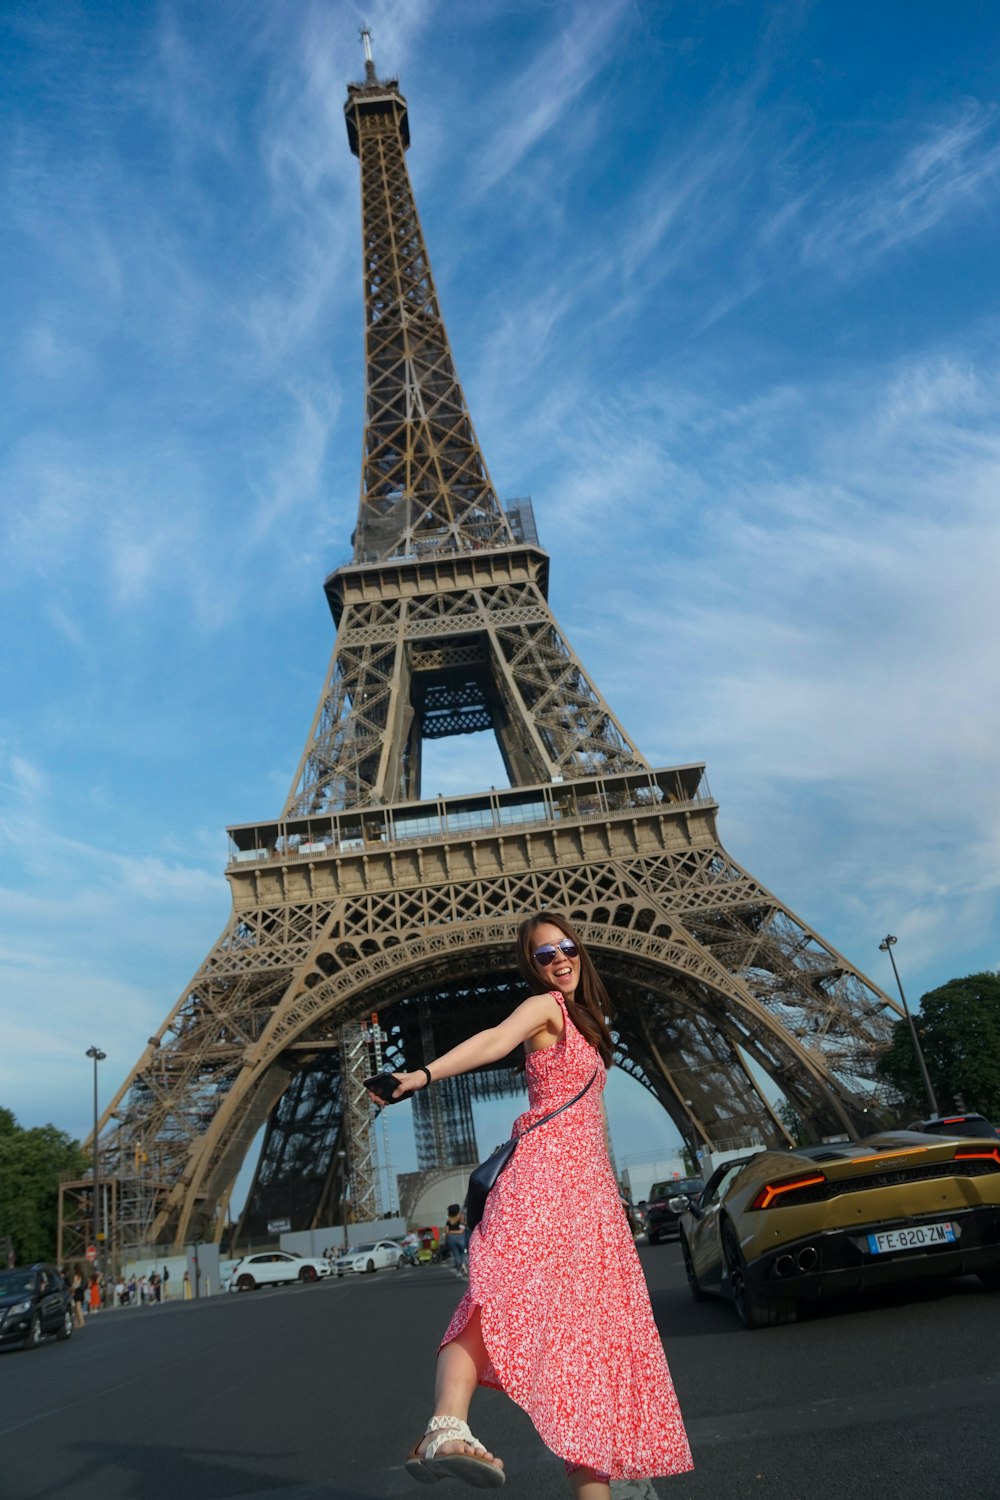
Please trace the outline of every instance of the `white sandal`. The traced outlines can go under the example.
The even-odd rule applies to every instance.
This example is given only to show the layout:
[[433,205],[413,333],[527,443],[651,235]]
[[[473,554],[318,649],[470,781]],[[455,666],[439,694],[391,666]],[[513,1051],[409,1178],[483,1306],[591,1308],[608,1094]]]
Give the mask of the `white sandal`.
[[[492,1462],[477,1455],[454,1453],[437,1457],[438,1450],[448,1442],[464,1442],[483,1454],[488,1451],[480,1441],[474,1437],[466,1423],[460,1418],[448,1416],[435,1416],[430,1419],[425,1433],[418,1441],[405,1463],[406,1472],[421,1483],[432,1483],[450,1477],[462,1480],[473,1487],[486,1488],[499,1488],[505,1483],[505,1472]],[[435,1433],[422,1455],[416,1451],[429,1433]]]

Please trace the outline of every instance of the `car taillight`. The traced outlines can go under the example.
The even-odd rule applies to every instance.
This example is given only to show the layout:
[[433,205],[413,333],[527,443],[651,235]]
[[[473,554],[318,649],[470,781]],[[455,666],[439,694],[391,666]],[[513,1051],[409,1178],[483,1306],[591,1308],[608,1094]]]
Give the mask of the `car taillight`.
[[981,1159],[994,1161],[1000,1166],[1000,1148],[958,1148],[954,1151],[953,1160]]
[[823,1183],[828,1179],[821,1173],[765,1185],[750,1204],[752,1210],[766,1209],[778,1205],[782,1196],[795,1190]]

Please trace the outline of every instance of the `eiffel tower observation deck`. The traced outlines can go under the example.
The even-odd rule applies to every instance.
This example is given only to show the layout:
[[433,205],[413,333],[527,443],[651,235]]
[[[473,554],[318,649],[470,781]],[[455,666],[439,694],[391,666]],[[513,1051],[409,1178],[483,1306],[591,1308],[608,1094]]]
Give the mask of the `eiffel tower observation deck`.
[[[522,916],[541,907],[566,912],[589,945],[614,1001],[617,1062],[660,1102],[692,1150],[789,1139],[772,1100],[779,1090],[819,1135],[868,1130],[882,1105],[874,1070],[900,1008],[724,852],[702,764],[655,768],[642,756],[593,682],[548,606],[549,567],[529,501],[500,503],[457,375],[405,160],[410,141],[407,105],[396,80],[378,78],[366,36],[366,79],[347,88],[347,141],[360,162],[367,385],[362,472],[352,560],[325,579],[336,635],[331,663],[291,787],[279,816],[229,828],[232,918],[112,1102],[98,1129],[102,1181],[113,1184],[112,1241],[117,1250],[222,1238],[234,1182],[262,1127],[265,1139],[239,1234],[258,1237],[276,1216],[300,1228],[375,1217],[390,1205],[380,1187],[372,1111],[360,1080],[377,1065],[413,1067],[498,1018],[523,996],[513,961],[514,934]],[[518,1088],[515,1058],[503,1066],[417,1094],[413,1105],[419,1165],[430,1172],[476,1159],[471,1101]],[[420,765],[425,741],[487,730],[494,732],[510,786],[427,800]]]

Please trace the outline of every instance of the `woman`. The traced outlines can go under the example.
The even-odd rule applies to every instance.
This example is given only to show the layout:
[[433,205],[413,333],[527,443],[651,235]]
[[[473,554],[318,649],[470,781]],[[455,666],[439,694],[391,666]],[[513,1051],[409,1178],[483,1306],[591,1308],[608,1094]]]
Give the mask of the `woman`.
[[73,1306],[72,1313],[74,1327],[79,1328],[85,1327],[84,1308],[85,1286],[84,1277],[78,1264],[74,1269],[70,1285]]
[[[504,1484],[503,1464],[470,1433],[465,1418],[478,1383],[503,1390],[529,1414],[544,1442],[563,1459],[577,1500],[610,1500],[610,1480],[682,1473],[693,1465],[644,1280],[607,1155],[600,1098],[612,1052],[606,991],[569,921],[545,911],[522,922],[518,935],[518,967],[533,993],[499,1025],[481,1032],[414,1072],[398,1073],[394,1101],[443,1079],[501,1061],[517,1045],[525,1046],[529,1108],[515,1123],[515,1136],[590,1086],[578,1101],[525,1136],[488,1198],[485,1212],[468,1245],[470,1283],[439,1348],[434,1416],[405,1464],[411,1476],[425,1483],[451,1475],[483,1489]],[[552,1224],[565,1224],[567,1233],[553,1237]]]
[[465,1276],[466,1232],[464,1216],[460,1205],[456,1203],[448,1206],[446,1222],[445,1247],[452,1257],[454,1274],[461,1277]]

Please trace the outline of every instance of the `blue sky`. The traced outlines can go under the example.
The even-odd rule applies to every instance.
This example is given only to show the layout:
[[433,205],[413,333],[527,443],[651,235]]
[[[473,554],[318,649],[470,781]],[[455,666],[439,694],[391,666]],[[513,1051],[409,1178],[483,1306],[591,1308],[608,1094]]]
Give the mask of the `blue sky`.
[[[91,1041],[104,1047],[106,1092],[123,1078],[221,930],[228,913],[224,826],[277,813],[303,746],[333,638],[321,579],[348,556],[359,482],[364,375],[357,172],[342,123],[345,83],[363,72],[357,27],[369,20],[380,72],[398,75],[410,105],[412,175],[461,378],[499,492],[533,496],[559,620],[631,734],[655,764],[705,759],[729,852],[883,985],[892,979],[877,943],[889,929],[912,998],[954,975],[1000,965],[997,640],[1000,636],[1000,287],[1000,110],[996,9],[987,3],[646,3],[642,0],[319,3],[42,3],[0,15],[0,362],[0,600],[4,643],[0,713],[0,1098],[22,1121],[88,1130]],[[619,1157],[675,1139],[660,1113],[623,1079],[609,1097]],[[469,740],[445,747],[428,775],[428,793],[498,783],[495,757]],[[400,1122],[393,1156],[407,1166]]]

